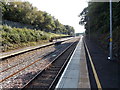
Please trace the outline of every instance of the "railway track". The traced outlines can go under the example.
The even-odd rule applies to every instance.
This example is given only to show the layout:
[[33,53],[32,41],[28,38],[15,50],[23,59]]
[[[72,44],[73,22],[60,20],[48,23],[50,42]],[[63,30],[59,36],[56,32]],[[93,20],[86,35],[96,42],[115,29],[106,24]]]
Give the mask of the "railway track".
[[7,54],[4,55],[4,54],[0,56],[0,60],[3,60],[17,55],[26,53],[27,52],[28,52],[39,49],[53,45],[55,45],[55,44],[64,42],[70,40],[72,38],[67,38],[69,39],[58,41],[59,42],[54,41],[54,42],[43,45],[38,46],[34,47],[34,46],[30,48],[23,50],[22,50],[15,52]]
[[[58,53],[59,52],[59,50],[56,50],[56,52],[49,53],[48,54],[41,57],[40,58],[29,64],[30,64],[18,70],[17,70],[14,73],[10,73],[11,74],[5,77],[5,78],[3,78],[0,80],[0,85],[3,85],[1,83],[3,83],[3,82],[6,83],[6,85],[7,85],[6,81],[9,82],[10,80],[9,79],[12,78],[13,76],[16,76],[17,77],[17,74],[21,73],[21,71],[24,71],[25,69],[30,68],[31,66],[35,64],[38,63],[38,65],[42,63],[39,63],[39,61],[44,59],[44,62],[45,60],[49,61],[49,62],[48,61],[46,65],[49,66],[50,65],[49,62],[52,62],[55,57],[49,58],[47,56],[54,54],[53,55],[58,55],[56,53]],[[2,71],[0,71],[0,74],[2,75],[1,73],[8,71],[10,69],[14,68],[14,67],[18,67],[17,65],[19,65],[19,64],[14,65],[6,69],[4,69]],[[36,73],[33,74],[33,75],[30,76],[33,76],[36,75]],[[23,82],[25,84],[29,81]],[[21,88],[21,86],[24,86],[22,85],[20,86],[20,87],[17,87],[17,88]],[[43,69],[39,70],[41,72],[41,70],[45,71]],[[23,62],[20,63],[22,64]],[[13,81],[15,80],[13,79]],[[4,85],[3,88],[4,88]],[[14,88],[14,85],[13,88]],[[58,56],[57,56],[58,57]],[[51,60],[50,60],[51,59]],[[44,64],[43,64],[44,65]],[[49,65],[48,64],[49,64]],[[24,79],[23,79],[24,80]]]
[[[21,51],[20,52],[14,53],[13,54],[12,53],[10,55],[2,56],[2,57],[0,57],[0,65],[1,65],[1,68],[0,68],[0,73],[4,72],[12,68],[13,68],[23,63],[24,61],[21,60],[21,62],[18,63],[16,62],[16,64],[13,65],[9,65],[9,62],[5,63],[8,64],[7,68],[4,67],[5,65],[3,65],[1,64],[3,61],[7,61],[7,59],[12,58],[14,56],[16,57],[17,56],[24,54],[24,53],[28,53],[38,49],[43,49],[43,48],[50,47],[50,46],[56,45],[58,43],[54,42],[50,44],[42,45],[42,46],[39,46],[37,47]],[[65,42],[71,39],[67,39],[67,40],[60,41],[60,43]],[[10,63],[12,62],[12,60],[10,60]],[[49,53],[49,50],[48,50],[48,53]],[[23,56],[21,56],[22,58]],[[3,59],[1,60],[1,58]],[[2,69],[3,67],[4,69]],[[59,42],[58,42],[59,43]],[[42,56],[42,55],[41,55]],[[44,56],[44,55],[43,55]],[[14,59],[14,58],[13,58]]]
[[[18,67],[19,67],[19,65],[23,64],[28,61],[27,59],[25,60],[20,60],[19,62],[15,62],[15,64],[10,65],[8,64],[12,63],[12,59],[11,62],[9,60],[9,63],[4,63],[8,66],[6,68],[5,65],[1,65],[4,67],[0,67],[4,69],[0,69],[0,73],[5,72],[13,68]],[[42,53],[39,57],[39,61],[40,60],[51,54],[52,53],[48,51],[47,53],[42,55]],[[34,57],[33,54],[32,57]],[[13,59],[15,58],[11,58]],[[49,47],[50,47],[50,46],[49,45]],[[17,57],[17,56],[16,55],[16,57]],[[22,56],[21,55],[21,57],[22,57]],[[7,61],[7,60],[6,59],[6,61]],[[30,63],[30,60],[29,61]]]
[[37,88],[42,89],[42,88],[50,90],[48,89],[54,89],[58,80],[64,69],[67,64],[67,63],[75,48],[78,42],[78,39],[77,41],[73,43],[62,52],[49,64],[44,68],[45,69],[41,71],[34,77],[25,85],[22,87],[22,90],[30,89],[32,88],[36,89]]

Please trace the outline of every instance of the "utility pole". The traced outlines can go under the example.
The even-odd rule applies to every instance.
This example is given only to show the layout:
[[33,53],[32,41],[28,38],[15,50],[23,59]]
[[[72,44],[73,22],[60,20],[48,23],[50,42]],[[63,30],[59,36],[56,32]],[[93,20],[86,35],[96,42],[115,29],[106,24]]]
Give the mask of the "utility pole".
[[112,58],[112,0],[110,0],[110,38],[109,42],[110,40],[109,47],[109,55],[108,59],[112,60],[113,56]]

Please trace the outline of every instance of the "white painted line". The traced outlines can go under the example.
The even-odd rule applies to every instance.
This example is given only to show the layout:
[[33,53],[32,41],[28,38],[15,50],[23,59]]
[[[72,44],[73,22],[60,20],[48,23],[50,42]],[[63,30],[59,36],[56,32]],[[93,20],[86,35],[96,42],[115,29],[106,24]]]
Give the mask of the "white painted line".
[[66,67],[59,80],[55,88],[56,90],[58,88],[63,77],[64,76],[67,69],[73,57],[73,56],[75,53],[78,47],[78,46],[82,39],[82,36],[74,51]]

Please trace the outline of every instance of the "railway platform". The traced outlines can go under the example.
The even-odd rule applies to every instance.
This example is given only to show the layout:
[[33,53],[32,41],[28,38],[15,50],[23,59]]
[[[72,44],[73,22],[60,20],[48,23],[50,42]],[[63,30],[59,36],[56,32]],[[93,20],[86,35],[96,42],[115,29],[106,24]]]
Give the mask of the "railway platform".
[[83,42],[83,38],[82,36],[78,44],[71,57],[64,71],[63,72],[63,73],[56,86],[56,89],[61,90],[61,89],[70,88],[75,88],[73,89],[78,88],[90,88],[90,84],[89,79],[87,66],[86,62],[85,58],[86,60],[84,46]]
[[[89,51],[89,55],[87,52],[86,56],[86,60],[88,64],[89,77],[90,79],[91,88],[96,89],[96,88],[100,88],[101,90],[104,89],[102,90],[106,89],[110,90],[111,88],[116,90],[120,90],[120,63],[116,61],[118,60],[114,59],[116,60],[108,60],[109,50],[106,50],[102,48],[105,46],[101,46],[100,42],[94,38],[91,37],[90,40],[88,37],[84,37],[84,40],[86,44],[87,48],[86,48],[87,50],[85,51]],[[92,66],[91,64],[91,60],[93,64]],[[96,73],[94,72],[95,70],[96,72]],[[93,67],[94,64],[94,69]]]

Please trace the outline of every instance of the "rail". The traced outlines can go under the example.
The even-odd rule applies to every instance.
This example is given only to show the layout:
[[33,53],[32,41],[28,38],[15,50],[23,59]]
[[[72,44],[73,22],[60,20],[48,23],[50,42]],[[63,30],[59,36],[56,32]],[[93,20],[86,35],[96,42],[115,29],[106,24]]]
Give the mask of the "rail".
[[69,40],[73,38],[72,37],[65,40],[62,40],[58,42],[59,41],[55,42],[57,41],[53,42],[43,45],[38,46],[31,48],[20,51],[12,53],[6,55],[2,55],[1,53],[0,60],[4,59],[15,56],[21,54],[31,51],[42,48],[46,47],[57,44],[57,43],[61,43]]
[[[53,68],[54,69],[55,68],[57,67],[58,69],[58,65],[56,64],[55,66],[55,63],[59,63],[63,62],[59,68],[59,71],[55,70],[53,70],[55,74],[55,72],[57,72],[57,76],[56,74],[54,78],[47,88],[50,89],[52,89],[56,86],[54,86],[56,82],[56,80],[58,80],[60,75],[62,72],[68,61],[76,46],[78,42],[75,42],[73,43],[62,52],[51,62],[41,71],[37,74],[35,75],[37,76],[35,76],[26,84],[22,87],[22,90],[26,88],[30,88],[28,87],[33,85],[31,85],[39,76],[40,75],[44,73],[44,72]],[[64,57],[67,53],[69,55],[65,56],[67,57],[63,59],[66,61],[62,61],[62,59],[61,61],[57,59],[61,59],[60,58],[63,54]],[[72,48],[70,51],[71,46]],[[69,50],[69,54],[68,51],[67,50]],[[53,65],[54,67],[54,68],[52,67]],[[55,62],[58,61],[60,62]]]

